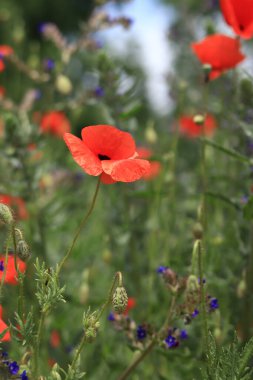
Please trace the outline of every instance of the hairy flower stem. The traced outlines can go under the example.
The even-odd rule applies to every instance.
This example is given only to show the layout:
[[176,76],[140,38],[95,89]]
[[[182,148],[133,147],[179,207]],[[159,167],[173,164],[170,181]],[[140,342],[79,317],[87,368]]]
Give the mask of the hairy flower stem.
[[209,343],[208,336],[208,327],[207,320],[206,305],[205,301],[206,297],[205,292],[203,281],[203,254],[204,252],[201,240],[197,241],[198,262],[198,267],[200,286],[201,307],[202,328],[202,336],[204,351],[207,352],[208,350]]
[[155,346],[157,342],[157,336],[163,337],[163,336],[170,324],[173,314],[175,304],[176,300],[175,294],[172,298],[171,303],[167,317],[163,325],[160,330],[159,329],[158,335],[153,338],[147,346],[140,354],[126,369],[118,378],[117,380],[124,380],[128,378],[132,373],[135,369],[143,360],[153,349]]
[[[122,286],[122,273],[120,272],[116,272],[114,277],[113,282],[108,295],[106,302],[104,303],[96,317],[96,322],[98,322],[102,315],[105,309],[108,305],[111,302],[113,293],[116,285],[120,287]],[[71,364],[67,375],[65,379],[65,380],[69,380],[72,372],[73,373],[74,373],[78,359],[83,349],[87,339],[86,338],[85,331],[79,345],[75,353],[73,360]]]
[[58,277],[64,265],[70,256],[72,252],[76,242],[82,229],[85,225],[94,208],[98,193],[100,186],[101,180],[101,176],[99,176],[97,184],[93,198],[90,206],[88,210],[80,224],[76,232],[72,242],[66,254],[61,261],[58,267],[57,272]]
[[0,300],[2,296],[2,290],[6,275],[7,271],[8,259],[8,255],[9,243],[10,233],[9,233],[6,240],[5,254],[4,265],[4,272],[1,280],[0,287]]
[[84,347],[86,341],[86,337],[85,333],[84,333],[81,341],[76,351],[72,362],[69,368],[68,373],[66,376],[65,380],[69,380],[72,373],[74,373],[76,365],[76,364],[81,353]]
[[101,308],[99,312],[97,317],[97,321],[100,319],[104,311],[108,305],[112,300],[113,293],[115,288],[116,284],[120,287],[122,286],[122,273],[118,271],[115,275],[113,281],[112,285],[110,290],[106,301]]
[[42,310],[37,333],[35,346],[34,353],[34,357],[33,370],[34,378],[35,380],[38,374],[38,366],[40,350],[40,346],[42,335],[42,334],[44,323],[48,310]]

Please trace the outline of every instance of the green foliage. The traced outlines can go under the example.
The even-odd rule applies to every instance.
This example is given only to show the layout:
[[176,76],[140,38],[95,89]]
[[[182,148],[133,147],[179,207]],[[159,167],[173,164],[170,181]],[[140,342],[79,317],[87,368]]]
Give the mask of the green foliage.
[[37,258],[35,266],[36,272],[36,287],[37,291],[35,293],[39,303],[42,312],[45,313],[55,307],[57,303],[61,302],[65,302],[63,295],[66,286],[60,287],[59,282],[58,275],[56,270],[52,268],[46,268],[45,262],[40,263]]
[[202,369],[203,380],[248,380],[252,379],[253,371],[252,367],[249,367],[249,360],[252,359],[253,353],[253,337],[242,349],[235,334],[233,342],[227,346],[218,347],[216,341],[211,333],[209,336],[209,344],[207,352],[207,365],[205,369]]

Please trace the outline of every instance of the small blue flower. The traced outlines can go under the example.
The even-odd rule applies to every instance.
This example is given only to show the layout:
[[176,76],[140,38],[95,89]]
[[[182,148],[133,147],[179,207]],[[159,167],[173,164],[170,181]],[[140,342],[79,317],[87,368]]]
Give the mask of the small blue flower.
[[216,298],[212,298],[209,303],[210,310],[214,310],[219,308],[218,299]]
[[4,260],[0,261],[0,271],[4,271],[4,262],[3,261]]
[[193,313],[191,315],[192,318],[194,318],[199,314],[199,310],[197,309],[195,309]]
[[103,97],[105,93],[103,88],[100,86],[98,86],[96,87],[94,92],[95,92],[96,97]]
[[163,266],[159,266],[157,269],[157,273],[161,274],[165,272],[168,268],[168,267]]
[[1,352],[2,358],[7,358],[8,357],[8,353],[4,351]]
[[144,330],[146,329],[142,327],[144,326],[138,326],[136,333],[137,337],[137,339],[141,340],[146,338],[147,334],[146,330]]
[[14,375],[18,373],[19,369],[19,367],[16,361],[12,362],[9,364],[9,369],[10,373]]
[[178,346],[178,340],[177,342],[176,338],[169,334],[165,340],[165,342],[169,348],[173,348]]
[[22,380],[29,380],[25,370],[24,370],[21,375],[20,378]]
[[55,64],[54,60],[53,60],[49,58],[48,58],[44,60],[43,63],[44,68],[49,71],[53,70],[55,66]]
[[188,338],[188,334],[186,330],[181,330],[180,335],[180,339],[182,339],[183,340]]
[[114,321],[115,319],[114,313],[113,312],[110,312],[109,316],[108,314],[108,320],[110,321]]

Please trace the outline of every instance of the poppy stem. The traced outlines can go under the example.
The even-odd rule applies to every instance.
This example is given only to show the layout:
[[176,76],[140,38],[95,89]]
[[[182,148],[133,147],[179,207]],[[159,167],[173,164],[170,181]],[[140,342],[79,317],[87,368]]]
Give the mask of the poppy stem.
[[79,236],[82,229],[86,223],[92,212],[94,208],[98,193],[100,186],[101,180],[101,176],[99,176],[94,195],[90,206],[88,210],[80,224],[76,232],[72,242],[66,254],[61,261],[57,269],[57,275],[58,277],[63,267],[70,256],[72,252],[76,242]]
[[4,263],[4,270],[3,275],[1,280],[0,289],[0,299],[2,296],[2,289],[5,279],[7,271],[8,259],[9,240],[10,238],[10,231],[9,233],[6,240],[5,256]]
[[116,272],[114,277],[112,285],[110,290],[106,301],[102,306],[99,313],[98,314],[97,319],[98,321],[101,317],[108,304],[111,302],[116,283],[120,287],[122,287],[122,273],[118,271],[119,272]]

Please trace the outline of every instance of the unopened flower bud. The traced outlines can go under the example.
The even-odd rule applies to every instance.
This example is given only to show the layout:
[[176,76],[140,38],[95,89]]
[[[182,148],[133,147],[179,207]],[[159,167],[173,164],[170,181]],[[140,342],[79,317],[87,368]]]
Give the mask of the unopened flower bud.
[[203,125],[205,121],[205,116],[201,115],[202,114],[198,114],[194,116],[193,119],[194,123],[198,125]]
[[237,295],[239,298],[243,298],[245,294],[247,286],[246,287],[246,283],[245,279],[242,279],[239,283],[237,289]]
[[59,373],[59,367],[57,363],[55,364],[54,365],[52,369],[51,376],[51,378],[54,380],[62,380],[62,379]]
[[65,95],[67,95],[71,92],[73,87],[71,82],[69,78],[67,76],[60,74],[56,79],[56,87],[59,92]]
[[79,299],[81,304],[85,304],[87,301],[89,297],[89,285],[87,283],[83,283],[80,288],[79,293]]
[[12,224],[14,220],[12,212],[10,208],[6,205],[2,203],[0,203],[0,221],[1,221],[5,224],[10,225]]
[[203,235],[203,228],[201,224],[200,223],[196,223],[193,228],[193,235],[196,240],[201,239],[202,239]]
[[199,288],[199,283],[198,279],[195,275],[191,275],[188,277],[187,284],[187,290],[190,292],[196,292]]
[[31,257],[31,253],[30,249],[28,245],[25,240],[19,240],[17,244],[17,254],[20,259],[24,261],[26,261]]
[[97,330],[94,328],[91,327],[89,328],[85,331],[85,335],[88,343],[92,343],[96,337],[97,333]]
[[204,64],[202,67],[204,73],[207,77],[209,75],[212,69],[212,66],[209,64]]
[[128,298],[127,293],[124,287],[122,286],[118,286],[115,291],[112,298],[112,302],[113,308],[116,313],[121,314],[125,311],[128,303]]
[[145,132],[145,138],[148,143],[153,144],[157,142],[158,137],[153,125],[153,123],[149,123],[149,124],[146,129]]

